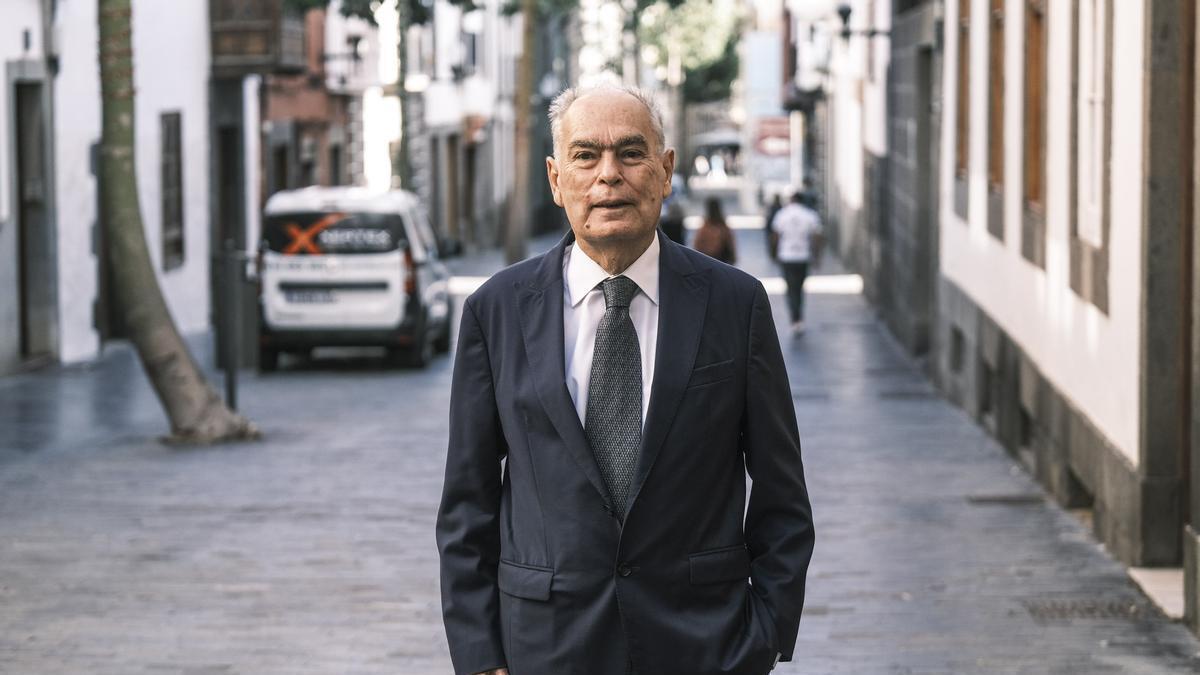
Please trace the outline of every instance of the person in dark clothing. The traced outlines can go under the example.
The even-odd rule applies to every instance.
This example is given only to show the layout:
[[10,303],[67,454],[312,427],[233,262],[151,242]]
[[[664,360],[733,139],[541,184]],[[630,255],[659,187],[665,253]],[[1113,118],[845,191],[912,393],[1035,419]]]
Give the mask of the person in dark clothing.
[[549,107],[555,154],[547,159],[547,176],[555,201],[566,213],[572,229],[552,250],[499,272],[464,300],[451,389],[445,477],[436,526],[444,626],[454,675],[768,675],[777,663],[803,656],[795,647],[815,539],[791,388],[767,292],[757,278],[669,240],[658,232],[662,200],[669,192],[676,153],[666,145],[655,98],[630,87],[604,86],[561,93]]
[[684,230],[684,220],[685,216],[684,211],[678,200],[672,200],[668,206],[665,215],[660,222],[660,226],[664,234],[673,241],[682,245],[686,245]]
[[769,257],[773,260],[777,259],[778,236],[774,227],[774,219],[783,206],[781,195],[777,192],[773,197],[766,213],[764,227]]
[[705,203],[705,217],[702,226],[697,230],[693,243],[693,248],[715,259],[732,265],[736,263],[736,250],[733,234],[726,222],[719,200],[714,197],[709,197]]

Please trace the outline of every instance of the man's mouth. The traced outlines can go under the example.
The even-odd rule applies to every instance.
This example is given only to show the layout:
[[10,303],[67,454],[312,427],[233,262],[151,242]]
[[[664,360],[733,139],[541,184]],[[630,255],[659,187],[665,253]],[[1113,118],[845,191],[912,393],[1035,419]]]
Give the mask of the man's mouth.
[[626,200],[607,200],[603,201],[597,202],[594,205],[595,208],[608,208],[606,209],[620,208],[633,205],[633,202]]

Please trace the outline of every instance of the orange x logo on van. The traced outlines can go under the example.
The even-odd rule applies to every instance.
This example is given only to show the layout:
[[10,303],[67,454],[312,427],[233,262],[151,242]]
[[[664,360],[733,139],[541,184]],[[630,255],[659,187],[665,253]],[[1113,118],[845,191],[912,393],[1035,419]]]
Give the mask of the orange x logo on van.
[[293,222],[285,226],[285,230],[292,238],[291,242],[281,251],[285,254],[295,254],[300,253],[319,254],[323,252],[314,239],[324,230],[345,218],[345,214],[339,213],[327,215],[313,223],[307,228],[302,228]]

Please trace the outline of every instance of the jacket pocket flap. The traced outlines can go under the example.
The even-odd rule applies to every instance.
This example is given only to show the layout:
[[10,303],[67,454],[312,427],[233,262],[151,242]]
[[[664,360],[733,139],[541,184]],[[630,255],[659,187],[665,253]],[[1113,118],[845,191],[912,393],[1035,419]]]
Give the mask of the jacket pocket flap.
[[687,387],[693,387],[720,381],[732,377],[734,373],[734,359],[703,365],[692,371]]
[[498,571],[498,584],[499,590],[509,595],[534,600],[545,601],[549,599],[554,570],[548,568],[534,567],[501,560]]
[[696,553],[689,554],[690,572],[690,579],[692,584],[705,584],[748,579],[750,572],[750,562],[749,553],[743,544],[735,547],[729,547]]

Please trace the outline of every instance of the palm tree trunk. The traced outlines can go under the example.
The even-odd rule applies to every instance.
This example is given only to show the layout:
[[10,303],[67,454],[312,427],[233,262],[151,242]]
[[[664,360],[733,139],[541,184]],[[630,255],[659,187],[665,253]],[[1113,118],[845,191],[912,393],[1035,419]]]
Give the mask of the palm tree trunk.
[[523,34],[521,55],[517,65],[516,89],[513,100],[515,133],[514,154],[515,169],[513,190],[510,200],[505,246],[506,260],[510,265],[526,258],[529,224],[528,202],[530,179],[530,128],[536,44],[536,33],[539,17],[537,0],[522,0]]
[[394,174],[399,177],[401,186],[406,190],[414,190],[412,183],[412,168],[410,157],[409,130],[411,129],[409,117],[410,113],[409,97],[406,89],[406,77],[408,66],[408,29],[411,23],[409,0],[397,0],[397,17],[398,39],[397,43],[398,71],[396,84],[401,114],[401,133],[395,165]]
[[107,250],[113,269],[116,294],[131,339],[148,376],[168,416],[173,440],[192,442],[210,442],[258,437],[257,429],[246,419],[229,410],[205,379],[180,336],[162,296],[144,236],[144,227],[140,216],[135,166],[134,81],[131,33],[131,0],[98,0],[99,51],[103,123],[101,165],[103,176],[102,210],[109,233]]

